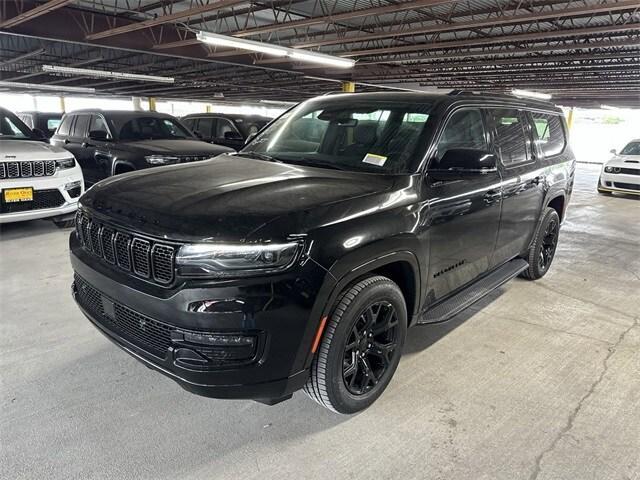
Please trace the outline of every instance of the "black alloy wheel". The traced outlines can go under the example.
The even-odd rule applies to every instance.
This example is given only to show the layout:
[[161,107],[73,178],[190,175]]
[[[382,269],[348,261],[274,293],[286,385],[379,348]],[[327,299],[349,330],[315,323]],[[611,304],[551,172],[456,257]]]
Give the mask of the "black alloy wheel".
[[393,362],[394,356],[397,352],[398,324],[398,319],[396,311],[392,304],[386,301],[371,303],[360,315],[350,333],[345,347],[343,363],[343,380],[348,391],[354,395],[363,395],[375,387]]
[[542,218],[536,231],[532,242],[524,258],[528,261],[529,266],[526,270],[522,272],[521,276],[528,279],[533,280],[539,279],[547,273],[553,261],[558,243],[560,226],[560,218],[557,211],[552,208],[548,207],[544,210]]
[[538,267],[541,272],[548,269],[553,259],[556,250],[559,230],[559,224],[555,219],[551,219],[546,226],[538,260]]
[[341,293],[331,311],[317,351],[312,362],[309,378],[304,388],[307,395],[322,406],[338,413],[351,414],[364,410],[377,400],[389,384],[399,363],[408,325],[405,298],[398,285],[388,278],[380,275],[370,275],[352,284]]

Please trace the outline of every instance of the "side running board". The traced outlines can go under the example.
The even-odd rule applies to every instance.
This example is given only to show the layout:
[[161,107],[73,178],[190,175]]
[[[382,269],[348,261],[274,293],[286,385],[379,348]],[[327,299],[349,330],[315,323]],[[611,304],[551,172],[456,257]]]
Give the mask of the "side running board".
[[515,277],[528,268],[528,263],[522,259],[514,259],[501,266],[484,277],[476,281],[456,294],[433,306],[423,314],[417,324],[425,324],[441,322],[450,319],[508,281]]

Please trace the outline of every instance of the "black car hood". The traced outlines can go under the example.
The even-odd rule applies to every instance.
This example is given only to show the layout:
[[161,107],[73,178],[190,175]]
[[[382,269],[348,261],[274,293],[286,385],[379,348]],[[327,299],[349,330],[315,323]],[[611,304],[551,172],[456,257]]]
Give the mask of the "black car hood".
[[[96,184],[81,198],[81,205],[107,217],[116,223],[150,235],[185,241],[212,240],[244,240],[278,219],[277,235],[302,234],[314,226],[313,221],[333,221],[327,217],[327,207],[343,201],[386,191],[395,184],[388,176],[348,172],[276,163],[228,155],[223,155],[215,159],[189,164],[164,167],[116,176]],[[323,215],[312,215],[320,209]]]
[[208,154],[215,156],[224,153],[234,152],[234,150],[230,148],[193,139],[157,139],[153,140],[123,141],[117,143],[117,148],[126,151],[144,154],[160,154],[183,155],[204,155]]

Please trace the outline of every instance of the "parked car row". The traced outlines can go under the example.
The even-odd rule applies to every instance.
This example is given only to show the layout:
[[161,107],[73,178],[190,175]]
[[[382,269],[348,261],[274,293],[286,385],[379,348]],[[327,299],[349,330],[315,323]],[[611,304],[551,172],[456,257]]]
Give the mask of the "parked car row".
[[205,160],[224,153],[231,153],[242,147],[246,139],[257,132],[269,122],[268,118],[252,116],[208,114],[187,116],[184,123],[170,115],[153,112],[109,111],[96,109],[75,111],[65,114],[34,112],[21,112],[17,115],[0,108],[0,223],[51,217],[58,226],[72,225],[78,199],[84,189],[110,176],[153,167]]

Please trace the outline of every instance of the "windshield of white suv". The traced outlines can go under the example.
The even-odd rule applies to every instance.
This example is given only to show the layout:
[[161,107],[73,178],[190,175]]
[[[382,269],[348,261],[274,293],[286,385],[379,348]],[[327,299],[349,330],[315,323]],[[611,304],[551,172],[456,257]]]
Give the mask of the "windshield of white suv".
[[630,142],[630,143],[626,145],[622,151],[619,153],[622,155],[635,155],[640,156],[640,142]]
[[12,139],[31,140],[33,139],[33,135],[30,129],[14,115],[10,115],[0,110],[0,139]]
[[405,102],[351,99],[343,99],[339,102],[332,100],[316,100],[304,103],[287,112],[262,132],[241,151],[240,155],[293,164],[352,171],[399,174],[413,172],[427,146],[424,138],[431,105]]
[[169,118],[155,117],[137,117],[127,121],[123,124],[119,134],[119,139],[124,141],[167,139],[193,139],[193,137],[183,126],[173,119]]

